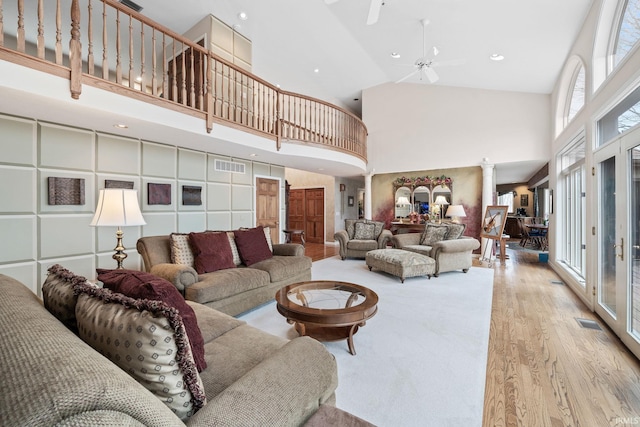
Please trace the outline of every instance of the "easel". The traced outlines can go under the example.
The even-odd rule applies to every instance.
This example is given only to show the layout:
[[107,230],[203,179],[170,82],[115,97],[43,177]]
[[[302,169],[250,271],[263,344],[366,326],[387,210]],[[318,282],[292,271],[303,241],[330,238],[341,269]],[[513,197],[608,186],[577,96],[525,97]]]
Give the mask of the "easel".
[[487,206],[481,230],[480,237],[492,240],[492,244],[486,244],[483,249],[483,253],[480,262],[487,261],[490,268],[493,262],[493,248],[495,247],[496,243],[500,245],[500,258],[503,263],[506,258],[506,241],[510,236],[503,234],[504,227],[506,222],[507,206]]

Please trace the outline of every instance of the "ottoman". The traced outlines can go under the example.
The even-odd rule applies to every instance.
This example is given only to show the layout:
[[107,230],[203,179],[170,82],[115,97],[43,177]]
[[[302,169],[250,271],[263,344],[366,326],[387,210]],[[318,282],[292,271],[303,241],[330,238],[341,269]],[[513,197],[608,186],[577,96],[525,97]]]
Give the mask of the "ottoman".
[[435,274],[436,263],[434,259],[425,255],[399,249],[378,249],[367,252],[366,257],[366,264],[370,269],[375,268],[400,278],[403,284],[406,278],[427,275],[429,279]]

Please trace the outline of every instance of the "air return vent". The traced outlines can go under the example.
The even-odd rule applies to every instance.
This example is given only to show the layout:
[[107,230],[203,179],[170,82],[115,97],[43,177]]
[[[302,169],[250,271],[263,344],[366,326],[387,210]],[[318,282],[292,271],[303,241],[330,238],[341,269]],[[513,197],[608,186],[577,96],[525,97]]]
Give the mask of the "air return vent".
[[580,326],[584,328],[598,330],[603,330],[597,322],[593,320],[580,318],[576,318],[576,320],[580,325]]
[[234,162],[217,159],[215,159],[214,166],[215,171],[218,171],[234,173],[245,174],[245,164],[243,163]]
[[132,9],[137,12],[139,12],[144,8],[130,0],[119,0],[120,3]]

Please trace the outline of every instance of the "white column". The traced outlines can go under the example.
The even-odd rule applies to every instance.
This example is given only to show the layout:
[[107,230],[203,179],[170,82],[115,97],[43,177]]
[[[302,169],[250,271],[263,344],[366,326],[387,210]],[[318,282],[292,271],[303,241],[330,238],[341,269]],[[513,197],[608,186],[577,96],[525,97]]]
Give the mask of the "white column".
[[[493,205],[494,183],[494,169],[495,165],[490,163],[488,158],[483,158],[481,165],[483,172],[482,199],[482,221],[484,221],[484,216],[487,206]],[[486,247],[493,243],[492,239],[482,238],[481,247],[481,257],[485,254],[490,254],[490,249]]]
[[372,207],[371,188],[372,177],[375,173],[375,169],[364,175],[365,181],[364,205],[364,215],[365,219],[372,220]]

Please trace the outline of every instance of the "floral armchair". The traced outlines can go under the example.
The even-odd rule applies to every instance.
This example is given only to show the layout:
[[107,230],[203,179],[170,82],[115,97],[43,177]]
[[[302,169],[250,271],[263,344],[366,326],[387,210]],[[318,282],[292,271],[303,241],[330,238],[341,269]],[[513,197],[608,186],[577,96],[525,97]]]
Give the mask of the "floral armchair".
[[334,238],[340,243],[340,257],[344,260],[348,257],[364,259],[368,251],[378,249],[382,249],[387,247],[391,240],[392,234],[390,230],[384,228],[384,222],[374,221],[363,219],[359,220],[345,219],[345,230],[341,230],[335,233]]

